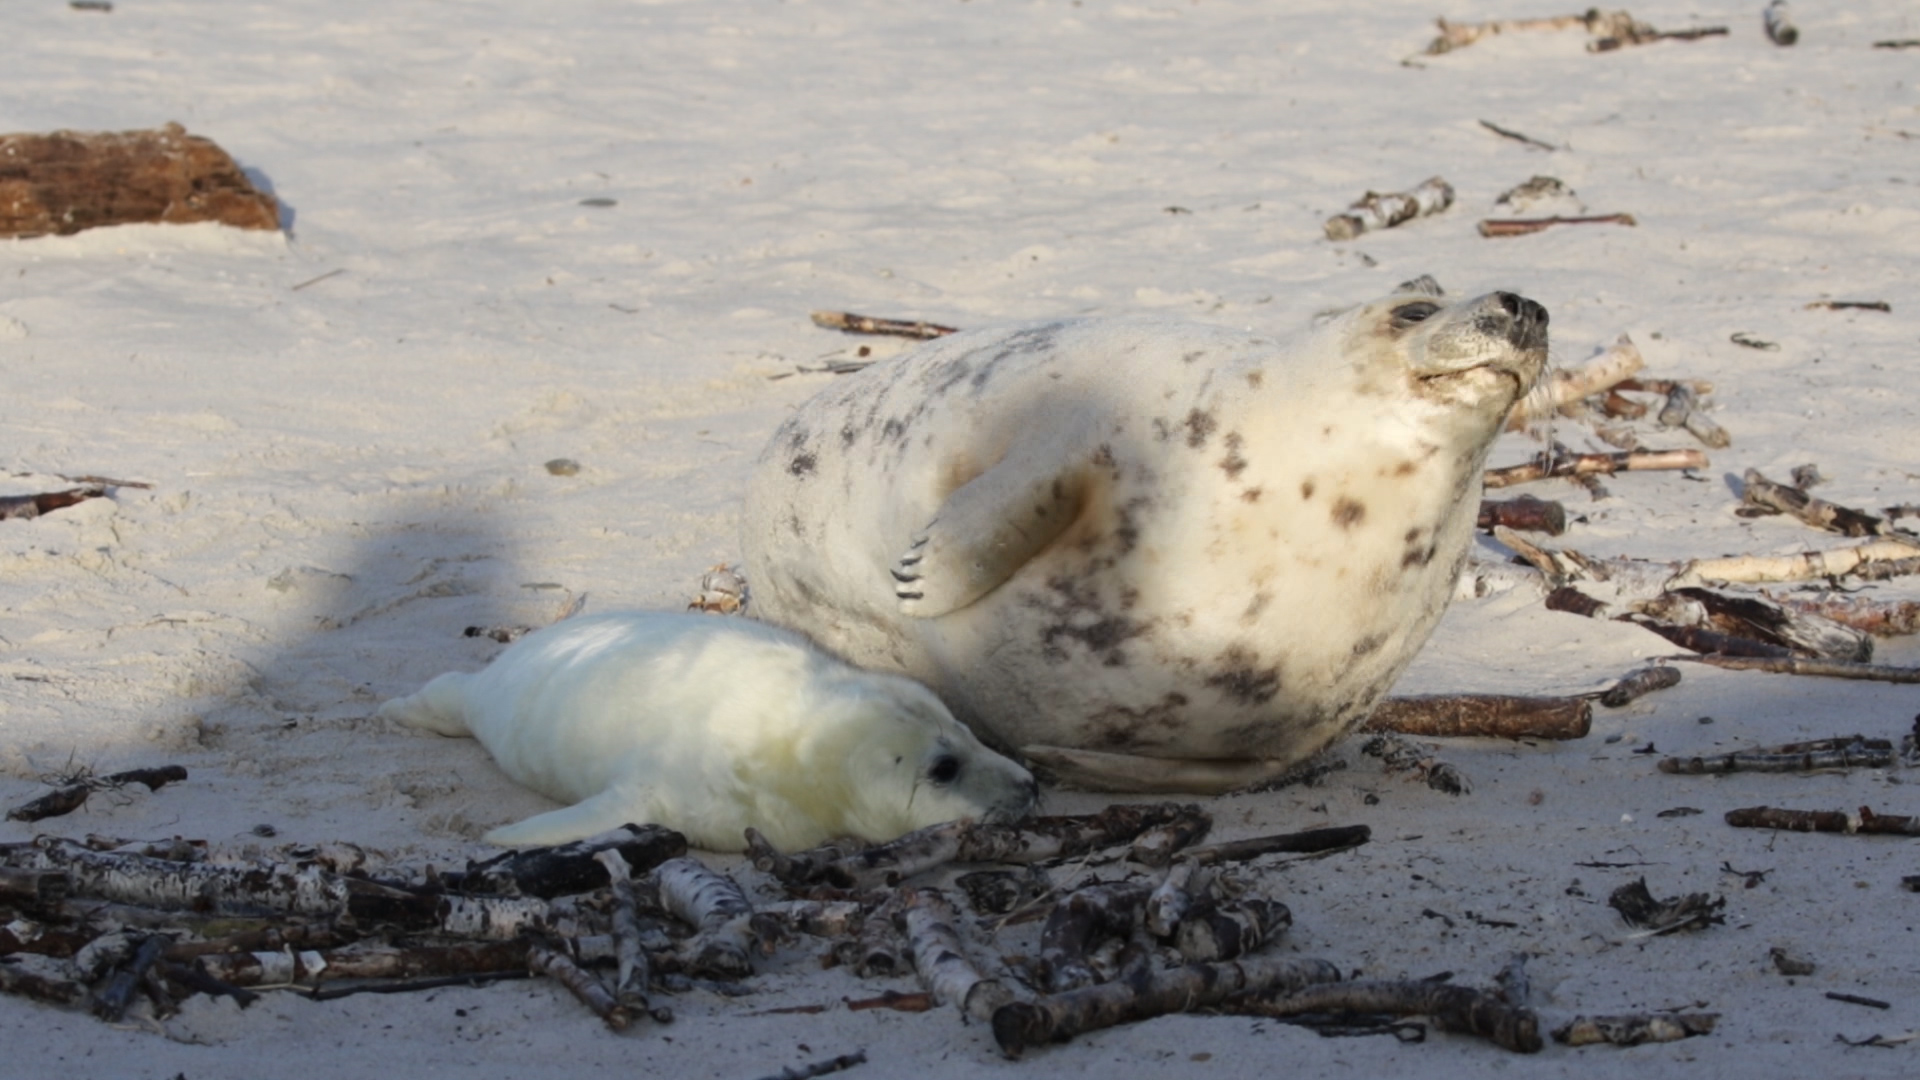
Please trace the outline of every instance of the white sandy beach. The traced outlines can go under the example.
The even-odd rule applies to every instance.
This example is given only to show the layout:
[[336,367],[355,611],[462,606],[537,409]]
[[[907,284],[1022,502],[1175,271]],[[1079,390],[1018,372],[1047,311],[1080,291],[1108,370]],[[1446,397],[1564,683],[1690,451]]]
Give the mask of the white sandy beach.
[[[0,242],[0,495],[50,490],[87,473],[147,483],[28,521],[0,521],[0,804],[39,795],[45,773],[183,764],[190,780],[35,824],[0,823],[0,843],[41,834],[200,838],[221,846],[346,839],[399,863],[463,864],[485,830],[554,805],[507,782],[476,745],[416,735],[369,719],[379,702],[499,651],[463,627],[547,622],[583,593],[588,611],[684,606],[708,566],[735,561],[747,468],[781,417],[831,380],[825,362],[904,346],[815,328],[807,313],[828,307],[971,327],[1048,316],[1158,311],[1283,333],[1426,272],[1461,295],[1510,288],[1547,305],[1557,362],[1572,365],[1628,332],[1657,376],[1712,380],[1711,413],[1734,438],[1702,472],[1614,475],[1604,501],[1560,480],[1516,489],[1565,502],[1575,522],[1552,546],[1657,559],[1798,552],[1853,543],[1782,517],[1736,517],[1740,474],[1818,464],[1823,498],[1869,510],[1920,501],[1920,50],[1872,46],[1920,36],[1920,8],[1893,0],[1795,5],[1796,47],[1768,43],[1756,1],[1633,5],[1657,28],[1728,25],[1729,35],[1588,54],[1583,31],[1505,35],[1413,64],[1434,22],[1562,13],[1533,3],[1001,0],[710,2],[204,4],[119,0],[108,14],[19,0],[0,10],[12,47],[0,80],[0,132],[148,129],[172,120],[215,140],[283,201],[284,234],[151,225]],[[675,1024],[616,1033],[543,981],[318,1003],[276,993],[245,1011],[200,997],[160,1029],[0,998],[1,1073],[70,1078],[677,1076],[744,1080],[862,1049],[853,1077],[1068,1076],[1914,1076],[1920,1043],[1853,1048],[1841,1041],[1920,1030],[1920,895],[1900,887],[1920,866],[1915,840],[1730,829],[1724,811],[1756,804],[1920,814],[1920,791],[1901,770],[1716,778],[1661,775],[1654,758],[1854,733],[1898,739],[1920,711],[1914,687],[1687,667],[1681,686],[1597,716],[1591,737],[1572,743],[1453,742],[1441,749],[1476,785],[1457,799],[1354,760],[1321,786],[1212,800],[1216,839],[1327,825],[1370,824],[1374,841],[1350,853],[1273,870],[1296,921],[1278,948],[1383,979],[1449,972],[1477,986],[1524,949],[1543,1019],[1679,1007],[1722,1014],[1713,1036],[1627,1049],[1552,1045],[1527,1060],[1465,1036],[1330,1038],[1270,1021],[1184,1014],[1099,1033],[1011,1062],[954,1013],[847,1012],[838,1002],[916,985],[820,969],[813,945],[776,956],[745,999],[682,995]],[[1522,590],[1456,604],[1397,692],[1584,693],[1678,648],[1639,628],[1553,612]],[[1487,240],[1474,230],[1500,193],[1538,173],[1566,181],[1589,211],[1638,220]],[[1399,191],[1438,173],[1459,192],[1449,212],[1345,243],[1328,242],[1320,223],[1368,190]],[[1604,899],[1640,875],[1658,897],[1700,891],[1726,897],[1724,926],[1638,940]],[[1920,642],[1882,640],[1880,663],[1920,665]],[[1096,810],[1107,797],[1054,792],[1050,812]],[[1912,578],[1864,586],[1877,599],[1920,599]],[[1541,444],[1513,433],[1493,463],[1518,464]],[[1813,960],[1812,976],[1779,975],[1773,947]],[[1888,301],[1891,312],[1808,308],[1831,299]],[[1579,451],[1608,448],[1570,422],[1555,432]],[[1648,446],[1699,445],[1642,421]],[[1493,134],[1483,119],[1554,145],[1550,152]],[[1884,1010],[1829,999],[1830,990],[1889,1002]]]

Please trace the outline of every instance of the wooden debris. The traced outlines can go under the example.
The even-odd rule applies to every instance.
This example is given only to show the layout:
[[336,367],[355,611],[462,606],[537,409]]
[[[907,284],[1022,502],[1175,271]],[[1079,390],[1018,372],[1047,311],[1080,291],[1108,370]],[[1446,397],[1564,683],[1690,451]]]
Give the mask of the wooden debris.
[[812,312],[811,319],[816,326],[859,334],[901,336],[924,341],[958,332],[956,328],[920,321],[873,317],[844,312],[823,310]]
[[1661,1013],[1594,1016],[1578,1016],[1553,1030],[1552,1037],[1558,1042],[1572,1046],[1603,1044],[1633,1046],[1651,1042],[1668,1042],[1712,1033],[1719,1017],[1717,1013]]
[[1163,940],[1173,936],[1182,921],[1194,906],[1195,898],[1192,888],[1197,874],[1202,864],[1192,858],[1182,857],[1168,866],[1162,880],[1153,887],[1141,909],[1141,923],[1148,932]]
[[1824,595],[1816,598],[1790,597],[1775,598],[1775,602],[1786,608],[1827,619],[1878,637],[1908,635],[1920,632],[1920,601],[1880,601],[1857,595]]
[[1204,905],[1188,912],[1179,922],[1174,934],[1175,947],[1186,961],[1193,963],[1225,961],[1252,953],[1278,937],[1292,925],[1293,914],[1285,903],[1266,897],[1246,895],[1225,902]]
[[1048,993],[1060,993],[1101,982],[1088,959],[1099,943],[1106,938],[1126,938],[1143,913],[1142,908],[1154,887],[1146,881],[1109,882],[1082,888],[1062,897],[1053,907],[1041,932],[1039,954]]
[[1428,55],[1440,55],[1472,44],[1487,37],[1516,32],[1559,30],[1578,27],[1594,32],[1595,26],[1611,25],[1600,21],[1625,12],[1604,15],[1595,9],[1583,14],[1552,17],[1486,21],[1474,23],[1450,22],[1443,18],[1436,20],[1440,33],[1423,51]]
[[1465,775],[1453,765],[1438,760],[1436,756],[1395,734],[1377,734],[1366,741],[1361,748],[1363,754],[1380,758],[1386,773],[1412,771],[1434,790],[1457,796],[1469,794],[1472,786]]
[[1726,26],[1698,27],[1674,31],[1658,31],[1643,23],[1632,22],[1622,34],[1598,37],[1588,43],[1588,52],[1608,52],[1627,46],[1653,43],[1659,41],[1695,41],[1710,37],[1725,36],[1730,32]]
[[139,783],[147,787],[150,792],[158,790],[167,783],[187,780],[187,770],[182,766],[170,765],[154,768],[129,770],[96,777],[83,770],[75,781],[62,783],[61,788],[7,811],[6,819],[31,822],[64,815],[78,809],[96,792],[120,789],[131,783]]
[[941,1002],[955,1005],[965,1017],[983,1021],[994,1018],[995,1011],[1013,1000],[1013,992],[996,979],[985,977],[967,956],[954,927],[954,911],[941,892],[935,889],[909,890],[901,914],[901,922],[920,982]]
[[1742,516],[1757,516],[1767,514],[1786,514],[1814,527],[1852,537],[1883,535],[1889,531],[1883,519],[1809,495],[1802,489],[1777,483],[1767,478],[1756,469],[1749,468],[1743,475]]
[[761,1079],[763,1080],[807,1080],[845,1070],[867,1062],[866,1052],[862,1050],[802,1066],[790,1067]]
[[1731,827],[1760,828],[1790,831],[1920,836],[1920,817],[1901,815],[1881,815],[1861,806],[1856,814],[1849,814],[1842,811],[1817,811],[1791,810],[1762,806],[1729,810],[1724,818]]
[[1195,806],[1186,806],[1182,813],[1169,822],[1145,831],[1135,838],[1129,848],[1129,857],[1134,861],[1149,867],[1161,867],[1166,865],[1181,851],[1203,839],[1212,828],[1212,817]]
[[87,988],[82,984],[21,969],[14,964],[0,963],[0,993],[12,994],[51,1004],[62,1005],[74,1005],[88,997]]
[[1675,658],[1732,670],[1878,681],[1902,684],[1920,684],[1920,668],[1913,668],[1833,660],[1823,660],[1792,656],[1773,656],[1696,655]]
[[127,960],[120,965],[94,995],[92,1008],[95,1015],[109,1023],[120,1023],[131,1004],[135,993],[145,981],[149,972],[160,959],[170,941],[164,935],[154,934],[145,937]]
[[1657,768],[1668,774],[1724,774],[1736,772],[1766,772],[1785,773],[1854,768],[1886,768],[1894,764],[1894,751],[1891,741],[1854,735],[1777,746],[1713,756],[1671,757],[1662,759]]
[[1884,1010],[1892,1008],[1891,1002],[1842,992],[1829,991],[1824,995],[1827,999]]
[[[1872,660],[1874,646],[1871,635],[1820,616],[1792,610],[1763,598],[1733,595],[1691,586],[1671,589],[1654,598],[1631,602],[1628,613],[1617,618],[1642,624],[1695,651],[1749,656],[1792,655],[1857,662]],[[1670,631],[1670,627],[1704,632],[1691,641]]]
[[1051,885],[1045,873],[1036,867],[1029,866],[1019,870],[1008,869],[975,871],[959,875],[953,882],[965,894],[972,909],[981,915],[1007,915],[1050,891]]
[[1676,685],[1681,681],[1681,672],[1672,666],[1661,664],[1655,664],[1623,678],[1599,697],[1600,703],[1609,708],[1620,708],[1647,694]]
[[186,223],[210,221],[246,229],[278,230],[279,209],[274,197],[256,189],[229,155],[207,138],[190,135],[176,122],[159,129],[108,133],[55,132],[0,135],[0,237],[67,235],[93,227],[134,223]]
[[[1507,426],[1509,430],[1521,430],[1533,421],[1569,407],[1595,394],[1611,391],[1643,369],[1645,364],[1644,356],[1628,335],[1622,334],[1612,345],[1580,364],[1551,370],[1515,405],[1509,416]],[[1635,405],[1643,415],[1646,408]]]
[[1825,300],[1808,303],[1805,309],[1844,310],[1868,310],[1886,313],[1890,313],[1891,309],[1889,302],[1882,301]]
[[597,978],[577,965],[560,950],[541,945],[532,945],[527,952],[528,970],[558,982],[598,1016],[613,1031],[623,1031],[632,1024],[631,1011],[616,999]]
[[1484,127],[1502,137],[1514,140],[1533,148],[1551,151],[1560,149],[1554,145],[1501,126],[1485,119],[1481,119],[1479,123]]
[[748,587],[743,576],[727,564],[721,563],[710,568],[700,579],[698,595],[688,604],[688,609],[720,614],[735,614],[744,610],[749,600]]
[[1613,214],[1577,216],[1555,216],[1525,219],[1484,219],[1478,223],[1477,230],[1483,237],[1499,238],[1533,234],[1560,225],[1614,224],[1632,227],[1638,224],[1633,215],[1626,213]]
[[[25,495],[0,496],[0,520],[30,519],[92,499],[105,496],[105,487],[100,485],[88,485],[78,488]],[[0,166],[0,213],[3,213],[6,186],[4,166]]]
[[1446,181],[1435,175],[1405,193],[1381,193],[1369,191],[1345,211],[1328,219],[1323,226],[1327,239],[1335,241],[1352,240],[1369,231],[1394,227],[1417,217],[1436,214],[1448,208],[1454,200],[1454,190]]
[[1678,382],[1668,392],[1657,419],[1664,428],[1684,428],[1710,448],[1720,449],[1731,445],[1731,436],[1725,429],[1705,415],[1701,408],[1700,395],[1689,386]]
[[[1890,39],[1874,42],[1872,47],[1886,49],[1920,48],[1920,39]],[[1886,310],[1883,306],[1882,310]]]
[[608,882],[607,869],[595,858],[602,850],[616,850],[635,874],[649,872],[666,861],[684,856],[688,847],[684,835],[661,825],[629,825],[568,844],[506,852],[478,863],[470,863],[464,872],[441,875],[449,887],[470,892],[529,896],[549,898],[592,890]]
[[1430,1017],[1441,1030],[1484,1037],[1502,1048],[1521,1053],[1536,1053],[1543,1047],[1537,1016],[1526,1006],[1509,1003],[1502,994],[1432,981],[1362,981],[1309,987],[1265,1000],[1240,1000],[1229,1003],[1228,1010],[1240,1014],[1280,1017],[1328,1012]]
[[1229,841],[1190,849],[1181,854],[1181,858],[1203,866],[1246,861],[1272,854],[1298,854],[1317,855],[1348,849],[1369,842],[1371,837],[1370,826],[1354,825],[1322,828]]
[[1302,958],[1256,957],[1216,964],[1194,964],[1157,972],[1145,963],[1130,965],[1120,978],[1060,994],[1047,995],[1030,1002],[1014,1002],[1001,1006],[991,1017],[996,1043],[1007,1056],[1017,1058],[1029,1050],[1078,1035],[1132,1021],[1215,1006],[1236,995],[1290,991],[1306,985],[1339,981],[1339,969],[1325,960]]
[[889,990],[871,998],[861,999],[842,999],[849,1012],[879,1009],[915,1013],[932,1011],[938,1004],[931,993],[925,992],[906,993]]
[[679,953],[686,972],[738,979],[753,973],[751,953],[759,948],[759,938],[752,924],[753,906],[736,883],[694,859],[683,857],[666,861],[654,870],[662,904],[668,911],[696,928],[696,935],[682,944]]
[[1705,655],[1748,658],[1785,659],[1793,657],[1792,650],[1784,646],[1759,641],[1702,626],[1678,624],[1634,613],[1615,617],[1650,631],[1681,647]]
[[1590,701],[1583,697],[1558,697],[1460,694],[1399,697],[1383,700],[1360,729],[1367,732],[1390,732],[1419,737],[1440,738],[1463,737],[1536,738],[1566,740],[1583,738],[1590,732],[1592,713]]
[[1851,574],[1864,577],[1869,576],[1868,564],[1883,563],[1900,567],[1902,573],[1920,573],[1920,555],[1920,542],[1901,536],[1890,536],[1854,547],[1806,552],[1789,556],[1742,556],[1695,560],[1686,564],[1675,577],[1675,585],[1709,582],[1742,583],[1782,582],[1842,577]]
[[1634,882],[1615,889],[1607,901],[1629,924],[1643,929],[1652,937],[1686,929],[1704,929],[1714,924],[1723,923],[1725,900],[1700,892],[1657,901],[1651,895],[1643,877]]
[[1709,461],[1705,454],[1696,450],[1645,450],[1614,453],[1542,454],[1526,464],[1487,470],[1484,477],[1484,487],[1497,488],[1553,477],[1573,477],[1587,475],[1609,475],[1621,471],[1702,469],[1708,467]]
[[670,1009],[652,1006],[646,994],[650,981],[650,967],[642,947],[631,868],[616,848],[607,848],[595,853],[595,858],[608,872],[613,900],[611,927],[615,943],[617,973],[613,988],[614,997],[634,1015],[651,1015],[657,1022],[669,1022],[673,1017]]
[[1787,47],[1797,43],[1799,31],[1792,21],[1787,0],[1771,0],[1763,13],[1763,27],[1769,40],[1778,46]]
[[1566,514],[1564,506],[1557,502],[1524,495],[1510,500],[1481,500],[1475,528],[1490,530],[1497,526],[1520,531],[1543,532],[1551,536],[1561,536],[1566,530]]

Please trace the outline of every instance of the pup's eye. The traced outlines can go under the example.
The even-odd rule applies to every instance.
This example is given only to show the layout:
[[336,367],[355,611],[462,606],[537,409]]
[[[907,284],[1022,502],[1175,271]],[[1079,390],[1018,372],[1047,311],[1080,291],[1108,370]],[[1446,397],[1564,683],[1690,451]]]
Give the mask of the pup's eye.
[[945,784],[955,781],[961,770],[961,762],[959,758],[951,755],[942,755],[936,759],[928,769],[928,778],[936,783]]
[[1392,312],[1392,321],[1395,329],[1405,329],[1427,319],[1441,310],[1440,305],[1425,301],[1418,301],[1401,305]]

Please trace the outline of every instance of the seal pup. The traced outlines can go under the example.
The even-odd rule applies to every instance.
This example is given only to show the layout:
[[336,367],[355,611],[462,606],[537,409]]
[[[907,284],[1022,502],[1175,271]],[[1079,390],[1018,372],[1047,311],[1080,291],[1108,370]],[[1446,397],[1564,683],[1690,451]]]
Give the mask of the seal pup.
[[963,817],[1011,821],[1029,812],[1038,788],[1028,771],[984,746],[925,687],[897,675],[861,671],[828,656],[798,634],[747,620],[675,613],[626,613],[571,618],[526,635],[477,673],[441,674],[416,694],[387,702],[375,715],[443,735],[476,737],[510,778],[569,806],[487,832],[485,841],[502,846],[558,845],[628,823],[656,823],[682,831],[694,846],[717,851],[741,851],[750,825],[783,852],[809,847],[841,835],[882,842],[917,828]]
[[901,671],[927,683],[976,732],[1079,786],[1120,791],[1224,791],[1273,776],[1355,728],[1402,672],[1440,618],[1471,537],[1484,461],[1508,411],[1545,367],[1548,314],[1540,304],[1506,291],[1450,303],[1429,277],[1338,316],[1293,341],[1160,316],[1078,319],[953,334],[838,381],[805,404],[774,433],[752,471],[744,521],[745,566],[759,617],[798,627],[859,665]]

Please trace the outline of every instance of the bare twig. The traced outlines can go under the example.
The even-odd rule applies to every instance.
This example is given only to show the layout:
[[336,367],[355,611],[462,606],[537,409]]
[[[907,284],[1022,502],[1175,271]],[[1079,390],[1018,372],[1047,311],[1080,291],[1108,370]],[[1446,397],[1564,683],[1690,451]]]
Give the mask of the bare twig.
[[1647,694],[1676,685],[1682,680],[1679,669],[1666,665],[1657,664],[1625,677],[1602,694],[1599,699],[1602,705],[1611,708],[1620,708]]
[[1363,981],[1310,987],[1266,1000],[1236,999],[1226,1007],[1234,1013],[1279,1017],[1308,1013],[1345,1012],[1404,1016],[1427,1015],[1444,1031],[1481,1036],[1506,1049],[1523,1053],[1536,1053],[1543,1047],[1537,1018],[1530,1008],[1509,1003],[1500,993],[1429,981]]
[[1482,237],[1497,238],[1533,234],[1559,225],[1614,224],[1632,227],[1637,225],[1637,220],[1628,212],[1602,215],[1574,216],[1555,216],[1527,219],[1486,219],[1479,222],[1477,228]]
[[1659,771],[1671,774],[1723,774],[1737,772],[1808,772],[1827,769],[1884,768],[1894,764],[1894,751],[1890,740],[1870,739],[1855,735],[1712,756],[1670,757],[1659,761]]
[[1484,127],[1498,135],[1516,141],[1534,148],[1550,151],[1558,150],[1556,146],[1514,130],[1506,128],[1487,120],[1482,119],[1478,122]]
[[1833,660],[1823,660],[1791,656],[1780,657],[1716,655],[1675,656],[1674,658],[1735,670],[1888,682],[1902,684],[1920,684],[1920,668],[1913,668]]
[[1710,465],[1707,456],[1699,450],[1653,450],[1565,455],[1542,455],[1523,465],[1486,470],[1483,486],[1497,488],[1553,477],[1569,477],[1600,474],[1608,475],[1621,471],[1702,469]]
[[1591,728],[1591,704],[1585,697],[1557,697],[1460,694],[1389,698],[1380,703],[1360,730],[1371,732],[1392,732],[1420,737],[1465,737],[1538,738],[1562,740],[1585,738]]
[[859,334],[900,336],[925,340],[943,336],[958,332],[956,328],[920,321],[873,317],[844,312],[823,310],[812,312],[811,319],[817,326]]
[[1747,469],[1743,477],[1743,511],[1752,514],[1787,514],[1811,526],[1853,537],[1882,535],[1888,531],[1883,520],[1854,509],[1820,499],[1798,488],[1777,483],[1767,478],[1756,469]]
[[1446,181],[1435,175],[1405,193],[1380,193],[1369,191],[1344,212],[1333,216],[1324,223],[1324,232],[1328,239],[1336,241],[1352,240],[1366,232],[1393,227],[1420,216],[1436,214],[1448,208],[1454,200],[1454,190]]
[[1791,831],[1920,836],[1920,818],[1906,815],[1881,815],[1861,806],[1855,815],[1840,811],[1816,811],[1792,810],[1761,806],[1728,811],[1724,817],[1730,826],[1745,828],[1761,828]]

